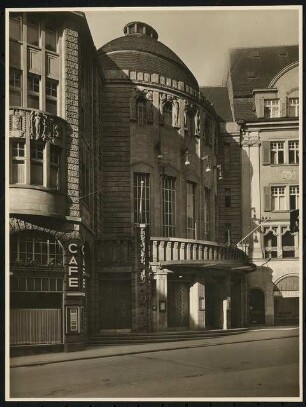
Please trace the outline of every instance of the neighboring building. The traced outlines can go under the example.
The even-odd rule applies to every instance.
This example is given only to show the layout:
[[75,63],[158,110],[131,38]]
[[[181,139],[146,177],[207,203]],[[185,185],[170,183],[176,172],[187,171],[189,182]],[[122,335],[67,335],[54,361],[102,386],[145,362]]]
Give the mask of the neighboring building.
[[[249,299],[250,305],[249,318],[250,323],[282,324],[298,322],[299,308],[299,275],[301,271],[299,261],[299,233],[290,231],[290,211],[299,208],[299,55],[298,46],[244,48],[231,50],[229,68],[225,86],[218,88],[203,88],[202,92],[213,102],[224,122],[221,140],[221,151],[226,152],[225,145],[229,143],[232,158],[229,162],[229,173],[224,171],[226,188],[234,186],[226,181],[233,177],[236,166],[241,165],[240,193],[233,192],[231,213],[227,207],[228,201],[226,197],[229,193],[225,191],[224,208],[219,207],[220,213],[224,211],[224,224],[233,224],[233,215],[234,209],[241,213],[241,227],[240,236],[236,236],[236,244],[264,221],[261,227],[241,242],[251,259],[257,266],[257,271],[248,275]],[[228,98],[220,98],[220,92],[229,94]],[[238,216],[234,228],[235,232],[239,230]],[[233,182],[239,180],[235,175]],[[240,145],[240,153],[236,154]]]
[[51,12],[33,12],[29,13],[10,13],[9,26],[9,58],[10,62],[9,75],[9,133],[10,187],[9,200],[10,222],[10,284],[11,292],[10,337],[12,345],[37,344],[65,345],[65,349],[71,349],[83,343],[91,323],[89,310],[91,298],[90,290],[94,269],[94,239],[100,227],[95,213],[98,206],[97,196],[92,193],[98,189],[101,177],[98,167],[98,152],[100,141],[100,126],[99,95],[102,82],[102,74],[97,58],[96,51],[83,13]]

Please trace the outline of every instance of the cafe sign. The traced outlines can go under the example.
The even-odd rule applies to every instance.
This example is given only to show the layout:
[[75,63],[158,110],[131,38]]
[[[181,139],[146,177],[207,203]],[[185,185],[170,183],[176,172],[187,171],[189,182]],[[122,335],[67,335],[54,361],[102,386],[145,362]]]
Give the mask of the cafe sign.
[[67,289],[70,291],[81,291],[85,288],[84,283],[85,266],[84,245],[79,246],[75,243],[70,243],[68,247],[68,263],[67,261],[68,266]]

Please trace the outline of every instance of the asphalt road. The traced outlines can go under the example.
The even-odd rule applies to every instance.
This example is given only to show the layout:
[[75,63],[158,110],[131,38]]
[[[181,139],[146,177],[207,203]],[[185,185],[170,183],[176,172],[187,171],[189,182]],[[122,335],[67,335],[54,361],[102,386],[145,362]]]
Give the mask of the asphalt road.
[[258,334],[250,332],[244,336],[246,341],[241,343],[227,343],[214,345],[212,340],[211,346],[158,352],[65,362],[40,366],[11,368],[10,380],[11,398],[43,398],[72,399],[87,398],[91,399],[104,398],[114,399],[121,398],[156,398],[161,400],[172,397],[184,399],[198,397],[204,398],[221,397],[299,397],[298,338],[294,332],[284,337],[280,334],[279,338],[269,339],[269,334],[264,331]]

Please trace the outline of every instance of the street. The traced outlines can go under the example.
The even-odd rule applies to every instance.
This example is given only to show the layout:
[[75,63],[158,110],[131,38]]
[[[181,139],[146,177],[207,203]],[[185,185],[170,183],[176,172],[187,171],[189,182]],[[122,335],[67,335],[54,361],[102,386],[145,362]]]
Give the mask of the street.
[[290,330],[284,335],[282,331],[274,331],[272,339],[270,331],[248,332],[242,335],[243,342],[233,344],[228,337],[225,343],[218,343],[213,339],[206,340],[207,346],[200,346],[195,348],[170,350],[147,353],[57,363],[39,366],[11,368],[11,398],[93,398],[154,398],[231,397],[299,397],[298,334],[296,330]]

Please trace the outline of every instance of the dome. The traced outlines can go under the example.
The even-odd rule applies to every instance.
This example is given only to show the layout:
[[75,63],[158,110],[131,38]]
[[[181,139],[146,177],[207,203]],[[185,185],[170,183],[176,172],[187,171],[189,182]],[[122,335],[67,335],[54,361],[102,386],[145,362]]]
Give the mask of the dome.
[[194,89],[199,90],[197,81],[192,73],[179,57],[168,47],[158,41],[158,34],[152,27],[147,24],[139,22],[133,22],[128,24],[124,28],[125,36],[113,40],[101,47],[98,51],[103,70],[128,70],[149,73],[156,73],[168,78],[183,82]]

